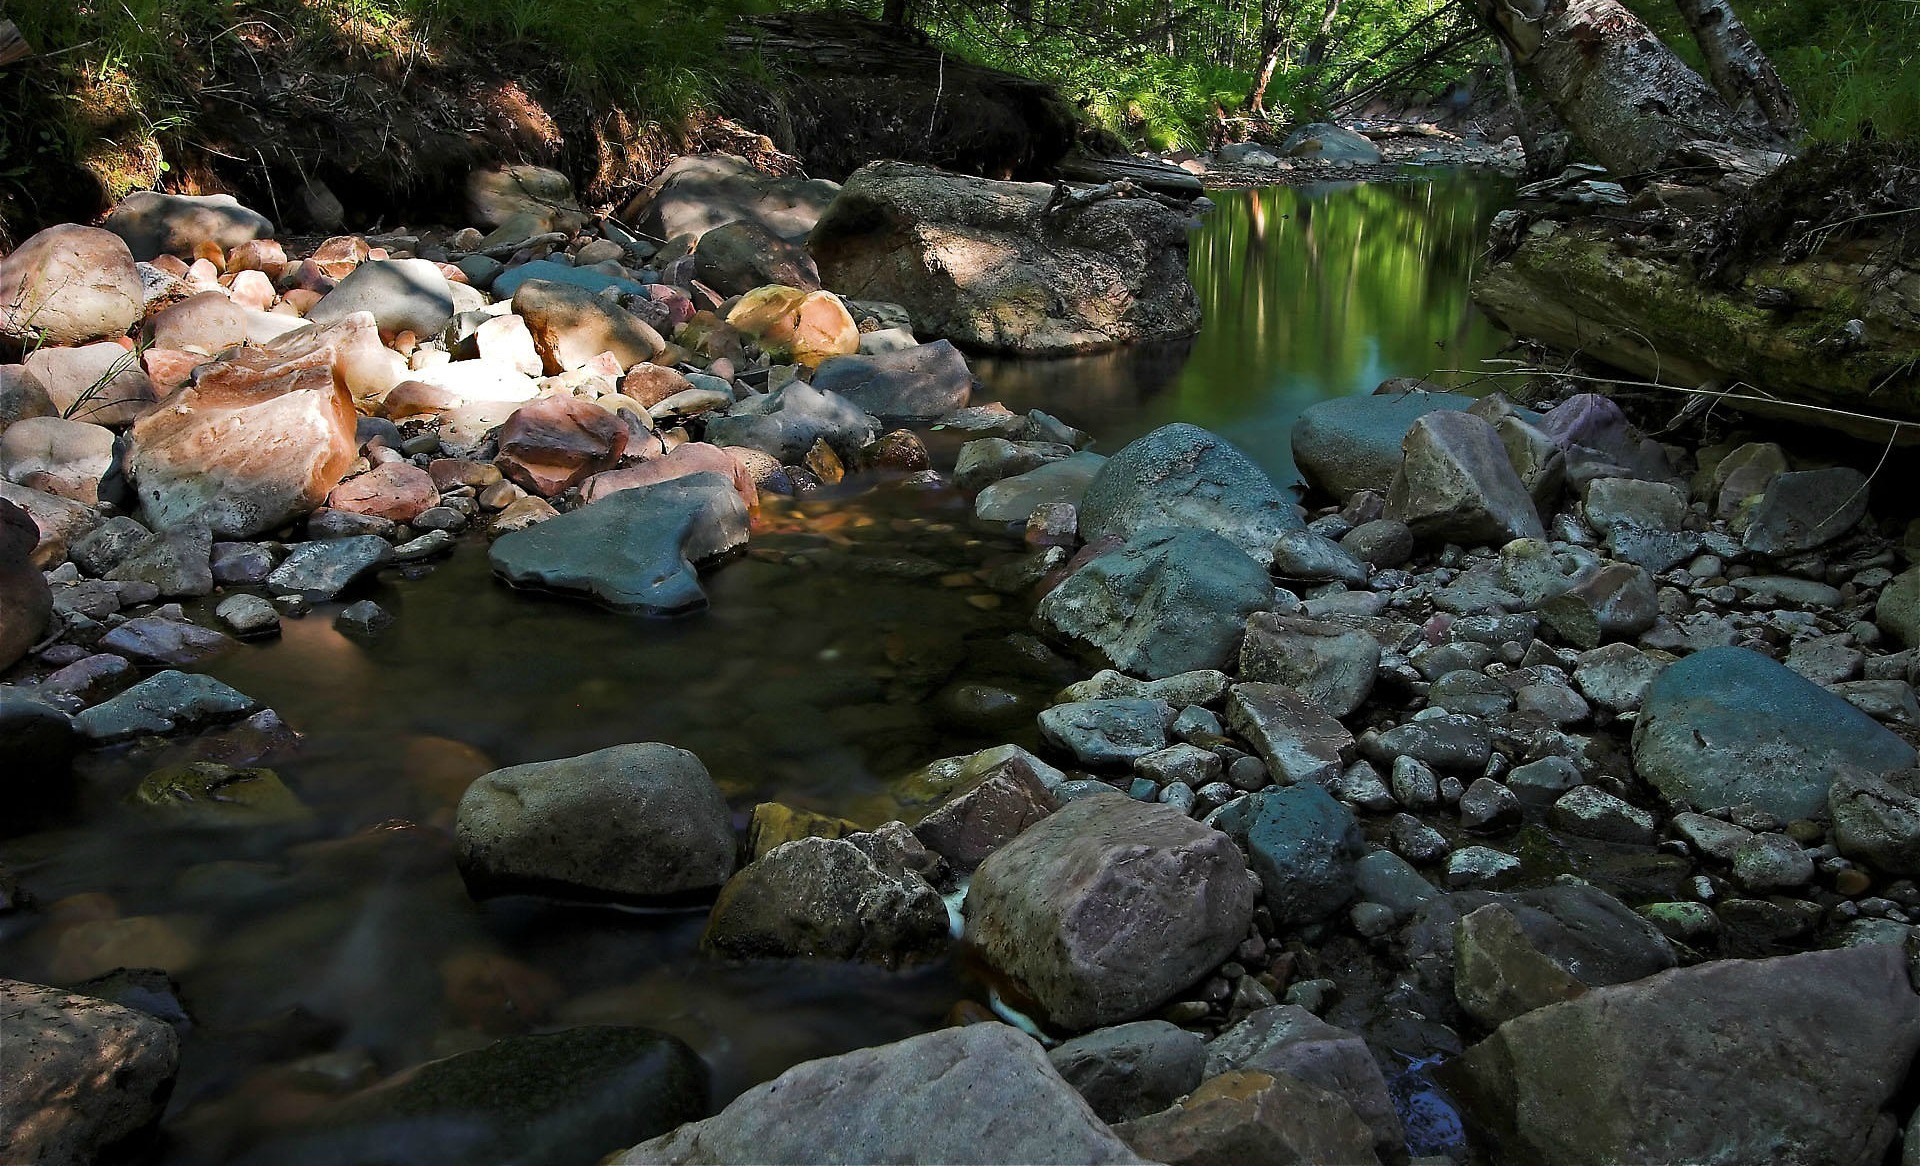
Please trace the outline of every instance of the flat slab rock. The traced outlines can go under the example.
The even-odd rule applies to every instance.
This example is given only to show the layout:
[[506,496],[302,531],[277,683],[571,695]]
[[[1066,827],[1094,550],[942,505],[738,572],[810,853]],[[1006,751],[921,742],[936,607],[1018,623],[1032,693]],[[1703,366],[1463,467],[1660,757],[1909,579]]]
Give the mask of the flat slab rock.
[[707,598],[699,583],[698,568],[747,543],[749,519],[746,507],[728,477],[704,472],[638,489],[617,491],[581,509],[499,538],[489,555],[495,573],[513,585],[587,596],[615,609],[652,615],[674,615],[706,607]]

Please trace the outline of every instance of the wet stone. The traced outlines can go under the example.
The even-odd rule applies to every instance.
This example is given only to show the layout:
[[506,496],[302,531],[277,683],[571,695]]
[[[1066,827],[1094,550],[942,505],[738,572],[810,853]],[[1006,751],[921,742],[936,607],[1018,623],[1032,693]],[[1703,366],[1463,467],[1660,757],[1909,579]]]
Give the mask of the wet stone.
[[268,577],[268,585],[276,595],[297,595],[310,601],[325,602],[335,598],[391,559],[393,547],[384,539],[370,534],[355,537],[323,540],[298,545]]

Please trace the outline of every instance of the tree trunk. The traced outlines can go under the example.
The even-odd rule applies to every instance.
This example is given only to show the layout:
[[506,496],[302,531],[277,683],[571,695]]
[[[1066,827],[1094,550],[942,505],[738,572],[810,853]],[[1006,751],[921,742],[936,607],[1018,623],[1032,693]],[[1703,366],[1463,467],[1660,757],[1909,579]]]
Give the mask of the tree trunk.
[[1247,111],[1257,114],[1265,113],[1265,94],[1276,68],[1282,45],[1278,0],[1266,0],[1263,7],[1259,46],[1259,56],[1252,85],[1243,106]]
[[1316,68],[1325,61],[1331,42],[1333,27],[1341,7],[1342,0],[1326,0],[1326,5],[1321,22],[1314,36],[1308,45],[1303,63],[1306,68]]
[[907,25],[907,0],[884,0],[882,12],[882,21],[890,25],[903,26]]
[[1532,177],[1540,156],[1532,123],[1524,104],[1519,88],[1512,53],[1504,40],[1498,40],[1503,62],[1504,79],[1507,96],[1514,110],[1516,134],[1520,138],[1526,162],[1525,172]]
[[1674,0],[1707,62],[1710,79],[1722,98],[1739,112],[1755,120],[1783,139],[1793,140],[1801,134],[1800,114],[1794,99],[1727,0]]
[[32,55],[32,50],[13,21],[0,19],[0,67]]
[[1688,142],[1699,139],[1765,149],[1785,148],[1779,136],[1749,128],[1723,99],[1617,0],[1472,0],[1480,16],[1511,51],[1516,64],[1561,119],[1601,164],[1620,177],[1662,168],[1673,153]]

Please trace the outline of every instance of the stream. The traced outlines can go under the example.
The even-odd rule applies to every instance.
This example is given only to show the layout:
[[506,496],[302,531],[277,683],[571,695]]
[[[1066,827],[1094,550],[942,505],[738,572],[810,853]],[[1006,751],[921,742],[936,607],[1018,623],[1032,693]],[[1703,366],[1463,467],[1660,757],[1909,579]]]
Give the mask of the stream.
[[[203,669],[273,708],[303,741],[268,758],[310,811],[275,828],[162,828],[122,803],[139,778],[193,746],[90,756],[81,804],[58,826],[5,841],[0,852],[44,910],[0,919],[0,976],[67,985],[129,965],[168,969],[191,1016],[161,1159],[184,1164],[232,1160],[266,1133],[309,1114],[315,1098],[507,1035],[587,1024],[642,1024],[683,1037],[712,1066],[714,1106],[799,1061],[902,1038],[939,1025],[958,1000],[986,1001],[986,988],[953,961],[896,974],[858,965],[718,962],[695,950],[705,916],[509,898],[473,903],[454,869],[450,833],[460,792],[489,769],[636,741],[665,741],[698,754],[728,797],[742,830],[756,802],[773,800],[877,823],[887,814],[889,781],[934,759],[1011,741],[1039,749],[1033,717],[1060,687],[1090,672],[1032,635],[1023,601],[987,588],[983,573],[1021,554],[1019,538],[974,524],[969,499],[951,490],[852,489],[802,502],[769,498],[756,522],[750,554],[709,578],[710,612],[678,621],[644,621],[507,589],[490,578],[483,539],[465,539],[450,560],[385,577],[372,595],[397,621],[371,642],[343,637],[327,604],[268,643],[243,645]],[[1307,405],[1409,375],[1452,384],[1505,340],[1470,307],[1467,290],[1488,221],[1511,193],[1503,181],[1443,172],[1406,182],[1222,192],[1193,242],[1192,269],[1207,325],[1192,344],[1061,361],[975,360],[984,400],[1046,410],[1094,435],[1103,454],[1168,421],[1193,421],[1234,441],[1281,482],[1295,482],[1288,432]],[[224,759],[260,757],[265,744],[231,730],[216,743]],[[930,443],[949,466],[957,441],[936,433]]]

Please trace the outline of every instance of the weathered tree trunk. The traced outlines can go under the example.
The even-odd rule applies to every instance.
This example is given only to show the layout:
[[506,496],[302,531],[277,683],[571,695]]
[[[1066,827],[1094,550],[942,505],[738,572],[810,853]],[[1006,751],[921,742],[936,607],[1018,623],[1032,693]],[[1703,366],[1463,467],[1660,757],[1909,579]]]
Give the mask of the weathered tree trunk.
[[1727,0],[1674,0],[1707,62],[1710,79],[1722,98],[1741,113],[1753,117],[1780,138],[1791,141],[1801,134],[1800,114],[1794,99]]
[[1526,109],[1519,87],[1512,53],[1503,39],[1498,42],[1501,51],[1505,87],[1508,99],[1514,110],[1516,135],[1520,138],[1526,162],[1526,174],[1532,178],[1540,155],[1532,122]]
[[13,21],[0,19],[0,67],[32,55],[32,50]]
[[1619,176],[1659,169],[1686,142],[1701,139],[1756,148],[1781,149],[1785,144],[1775,135],[1751,128],[1709,85],[1617,0],[1473,0],[1477,11],[1512,52],[1515,63],[1560,118],[1601,164]]
[[1265,0],[1262,6],[1262,16],[1259,45],[1259,56],[1252,85],[1243,106],[1246,110],[1258,114],[1265,112],[1265,94],[1276,68],[1282,45],[1279,5],[1278,0]]
[[1308,44],[1303,63],[1308,68],[1315,68],[1324,62],[1331,44],[1333,28],[1341,7],[1342,0],[1326,0],[1326,4],[1321,22],[1314,36]]
[[907,24],[907,0],[884,0],[882,12],[882,22],[899,27]]

